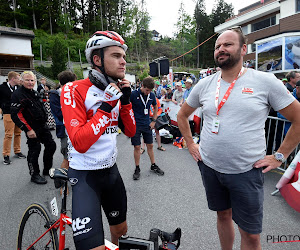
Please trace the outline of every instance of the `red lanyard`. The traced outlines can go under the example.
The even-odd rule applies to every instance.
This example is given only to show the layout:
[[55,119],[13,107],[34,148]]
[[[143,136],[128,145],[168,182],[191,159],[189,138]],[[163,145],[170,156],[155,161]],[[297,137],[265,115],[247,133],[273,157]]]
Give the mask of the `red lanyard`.
[[230,85],[227,90],[224,96],[220,102],[220,104],[219,104],[220,86],[221,76],[221,72],[218,78],[217,85],[215,101],[215,105],[217,110],[216,111],[218,117],[219,113],[220,110],[223,106],[227,100],[235,84],[237,79],[243,74],[244,68],[243,66],[241,69],[241,70],[238,75]]

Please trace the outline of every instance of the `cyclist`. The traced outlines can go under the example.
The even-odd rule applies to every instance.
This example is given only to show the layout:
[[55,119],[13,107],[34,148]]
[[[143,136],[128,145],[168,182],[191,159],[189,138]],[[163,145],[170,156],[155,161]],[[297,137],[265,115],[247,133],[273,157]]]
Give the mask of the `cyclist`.
[[112,242],[118,245],[118,238],[126,233],[127,229],[126,217],[127,209],[127,199],[124,185],[116,164],[117,153],[116,138],[119,126],[125,134],[130,137],[134,136],[136,129],[135,121],[130,100],[131,89],[129,81],[125,79],[125,54],[127,47],[120,35],[112,31],[98,31],[87,41],[85,54],[87,60],[93,67],[87,79],[77,81],[66,84],[62,91],[61,97],[62,111],[69,140],[69,169],[68,176],[72,186],[72,202],[73,236],[76,249],[90,249],[105,250],[101,210],[102,207],[109,222]]

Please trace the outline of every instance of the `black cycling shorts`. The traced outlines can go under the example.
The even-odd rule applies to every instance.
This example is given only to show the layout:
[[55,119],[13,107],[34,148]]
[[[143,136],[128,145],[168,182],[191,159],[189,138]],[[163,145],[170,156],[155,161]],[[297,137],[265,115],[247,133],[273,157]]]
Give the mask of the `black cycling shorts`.
[[68,172],[69,180],[72,186],[72,220],[73,236],[76,248],[82,250],[94,248],[98,246],[104,245],[104,232],[102,222],[101,206],[102,207],[108,220],[109,225],[117,225],[126,221],[127,205],[127,199],[125,187],[116,164],[110,168],[98,170],[75,170],[70,168]]

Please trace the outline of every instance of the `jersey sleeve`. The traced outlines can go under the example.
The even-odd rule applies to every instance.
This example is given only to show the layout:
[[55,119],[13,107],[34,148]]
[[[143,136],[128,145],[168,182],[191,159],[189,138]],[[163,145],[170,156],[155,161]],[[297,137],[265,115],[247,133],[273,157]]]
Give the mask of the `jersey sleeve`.
[[10,110],[11,114],[11,117],[14,123],[22,130],[27,133],[29,131],[33,129],[31,127],[25,119],[23,115],[24,109],[24,107],[22,103],[19,99],[17,95],[15,93],[18,93],[16,92],[14,93],[12,94],[11,101],[11,106]]
[[134,114],[132,109],[132,105],[131,103],[126,105],[121,105],[120,113],[120,117],[123,125],[122,126],[122,130],[126,136],[131,137],[132,137],[135,135],[136,131],[136,124]]
[[66,130],[73,146],[79,153],[85,153],[100,137],[104,133],[106,129],[110,124],[111,114],[98,109],[96,113],[88,120],[88,115],[86,111],[85,102],[85,95],[83,95],[84,91],[78,90],[78,87],[75,82],[66,84],[63,89],[61,95],[61,103],[63,116]]

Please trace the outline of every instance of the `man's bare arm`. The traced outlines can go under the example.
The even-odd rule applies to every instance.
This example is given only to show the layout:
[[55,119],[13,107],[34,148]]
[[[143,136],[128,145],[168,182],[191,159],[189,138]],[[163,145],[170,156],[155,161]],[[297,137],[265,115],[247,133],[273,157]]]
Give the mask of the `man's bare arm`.
[[179,129],[180,129],[181,133],[185,140],[190,153],[196,161],[197,161],[201,160],[201,156],[199,152],[199,145],[194,142],[192,136],[189,124],[188,118],[196,109],[191,107],[185,102],[182,106],[178,113],[177,117],[177,121]]
[[[300,142],[300,104],[296,99],[295,101],[285,108],[279,111],[285,118],[289,120],[292,124],[285,137],[285,138],[280,146],[277,151],[281,153],[287,158]],[[265,173],[273,169],[278,167],[282,164],[281,163],[275,159],[273,155],[267,155],[264,159],[260,160],[253,165],[257,168],[264,167],[268,167],[262,171]]]

